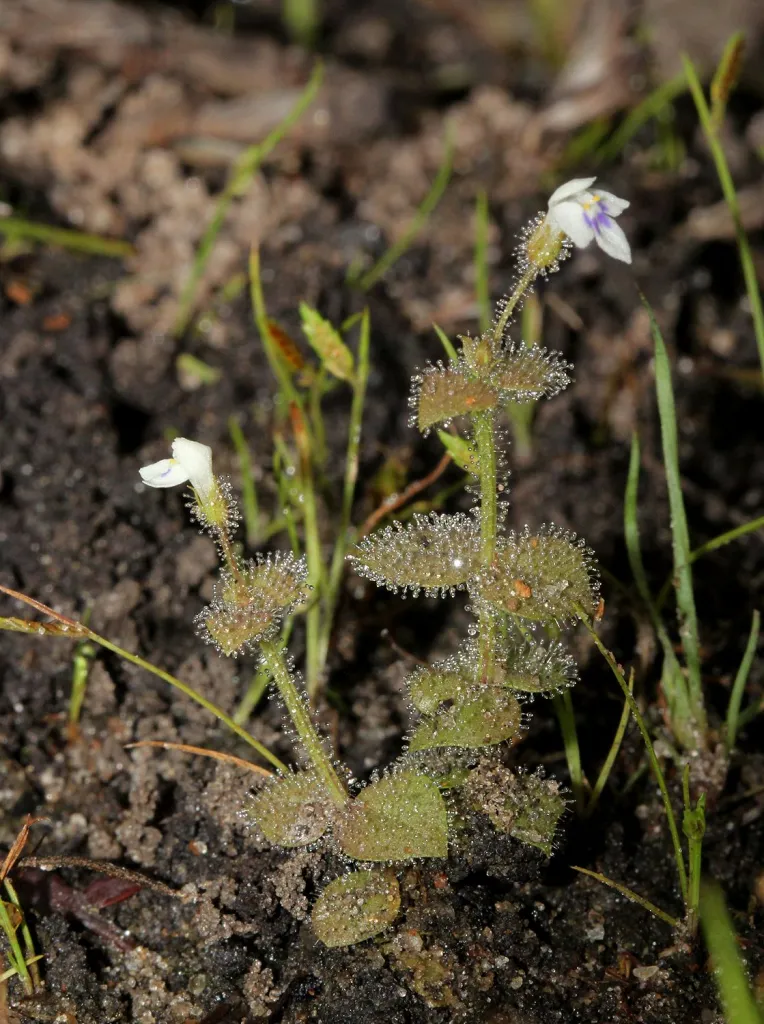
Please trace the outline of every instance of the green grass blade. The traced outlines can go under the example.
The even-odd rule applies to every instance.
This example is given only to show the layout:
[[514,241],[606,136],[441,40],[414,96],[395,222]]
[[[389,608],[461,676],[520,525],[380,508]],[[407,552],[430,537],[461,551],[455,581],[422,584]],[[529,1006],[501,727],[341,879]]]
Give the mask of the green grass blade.
[[10,241],[18,239],[40,242],[47,245],[56,246],[90,255],[98,255],[116,258],[123,258],[134,255],[135,251],[131,243],[124,240],[103,238],[95,235],[34,222],[16,217],[0,217],[0,234],[7,236]]
[[263,161],[294,126],[306,110],[314,101],[323,80],[323,64],[316,62],[308,83],[292,109],[277,127],[261,142],[246,149],[238,158],[233,168],[228,181],[217,201],[212,218],[201,240],[187,281],[181,294],[178,317],[175,326],[176,337],[184,332],[190,320],[198,287],[206,269],[211,254],[232,202],[244,193]]
[[710,86],[711,108],[711,126],[715,134],[719,131],[725,114],[729,98],[737,83],[742,64],[745,41],[744,33],[736,32],[728,39],[722,56]]
[[360,277],[357,285],[366,292],[386,273],[408,249],[427,222],[443,195],[451,177],[453,161],[453,143],[449,131],[446,137],[444,158],[431,188],[415,214],[409,226],[400,239],[384,253],[373,267]]
[[[764,529],[764,516],[762,516],[729,530],[706,542],[691,552],[689,561],[693,564],[702,557],[752,532]],[[656,600],[656,606],[659,611],[664,605],[672,586],[673,579],[670,575],[665,582]]]
[[[592,814],[608,780],[622,743],[631,713],[628,701],[624,701],[622,713],[610,749],[592,790],[591,796],[585,812],[586,818]],[[632,669],[628,682],[629,692],[633,694],[634,674]]]
[[72,676],[72,686],[68,709],[68,720],[71,725],[76,725],[79,721],[87,689],[87,683],[91,667],[96,651],[92,644],[85,641],[81,641],[76,645],[73,657]]
[[740,724],[740,709],[745,688],[756,652],[760,630],[760,612],[756,609],[753,613],[751,627],[745,650],[732,687],[726,718],[725,729],[725,740],[728,753],[734,748],[738,728]]
[[479,316],[480,333],[486,333],[490,328],[492,320],[492,309],[490,295],[488,260],[489,212],[487,194],[484,189],[480,189],[477,196],[475,211],[475,237],[474,260],[475,285]]
[[625,147],[642,127],[651,120],[657,117],[679,96],[687,90],[688,84],[685,74],[681,73],[658,86],[627,115],[613,134],[599,147],[596,156],[598,162],[609,163],[621,154]]
[[605,646],[594,628],[586,611],[580,606],[575,610],[611,670],[623,693],[643,738],[652,770],[661,793],[673,847],[682,897],[686,903],[688,895],[688,884],[686,868],[676,819],[671,802],[665,777],[661,768],[644,719],[624,677],[613,655]]
[[370,366],[370,316],[367,308],[362,316],[349,425],[340,523],[334,545],[323,610],[323,618],[319,657],[319,667],[322,672],[326,661],[347,550],[351,541],[350,531],[353,502],[358,475],[363,413]]
[[733,221],[741,265],[752,316],[761,369],[764,376],[764,310],[754,261],[747,235],[743,227],[738,197],[724,151],[714,127],[712,116],[705,98],[694,64],[686,54],[682,54],[683,66],[693,97],[703,131],[715,164],[722,191]]
[[21,948],[18,937],[18,927],[14,923],[8,910],[9,906],[14,906],[14,915],[19,909],[13,904],[9,904],[0,898],[0,929],[4,934],[9,946],[8,957],[12,968],[17,973],[27,995],[31,997],[34,993],[34,985]]
[[229,432],[238,460],[242,480],[241,485],[241,501],[247,542],[250,547],[257,546],[259,539],[259,506],[250,450],[243,433],[239,420],[236,415],[231,415],[228,422]]
[[600,873],[581,867],[571,865],[573,870],[593,878],[602,884],[612,888],[631,901],[639,905],[672,927],[676,927],[679,923],[677,919],[673,917],[651,902],[619,882],[615,881]]
[[[319,599],[324,594],[327,580],[319,529],[317,498],[311,453],[312,441],[308,417],[303,400],[275,347],[269,327],[261,280],[259,252],[254,248],[250,255],[250,278],[251,298],[255,319],[269,364],[278,381],[281,397],[288,407],[299,458],[299,494],[291,486],[288,491],[293,500],[293,505],[301,511],[303,518],[305,553],[308,569],[308,582]],[[321,668],[320,663],[321,611],[320,600],[316,600],[307,608],[306,615],[306,683],[309,696],[314,697],[320,685]]]
[[714,966],[720,996],[727,1024],[762,1024],[762,1018],[758,1010],[749,986],[745,966],[742,960],[731,918],[721,889],[714,883],[704,882],[701,889],[700,914],[704,935]]
[[458,354],[456,349],[447,335],[437,323],[433,323],[433,327],[448,357],[452,362],[456,362],[458,359]]
[[691,701],[686,682],[674,652],[671,639],[659,614],[651,594],[642,558],[638,521],[638,494],[640,463],[640,447],[638,435],[634,433],[632,437],[628,475],[624,503],[624,535],[630,567],[640,596],[645,604],[649,617],[662,648],[664,657],[663,685],[672,721],[679,727],[691,718]]
[[643,297],[649,317],[655,349],[655,366],[656,388],[661,428],[662,444],[670,507],[674,568],[680,633],[688,671],[688,685],[696,727],[705,733],[706,725],[701,676],[700,647],[692,577],[690,543],[679,468],[679,449],[676,413],[669,361],[664,341],[651,307]]
[[16,890],[10,879],[6,877],[3,882],[11,902],[16,906],[21,916],[21,923],[19,928],[24,945],[24,961],[27,967],[31,967],[30,978],[34,991],[40,987],[41,980],[37,961],[43,957],[36,954],[33,939]]
[[310,48],[314,45],[320,24],[320,0],[282,0],[282,18],[290,38],[306,48]]
[[565,690],[562,695],[554,697],[553,704],[561,730],[566,760],[570,776],[572,789],[578,813],[583,813],[585,806],[585,792],[587,784],[583,773],[576,725],[571,695],[569,690]]

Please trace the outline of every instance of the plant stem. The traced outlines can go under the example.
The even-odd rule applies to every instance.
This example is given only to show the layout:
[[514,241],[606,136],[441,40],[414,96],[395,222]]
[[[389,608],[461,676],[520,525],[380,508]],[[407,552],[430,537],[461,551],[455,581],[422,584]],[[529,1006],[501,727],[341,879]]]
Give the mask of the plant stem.
[[[475,443],[477,447],[480,476],[481,507],[480,512],[481,546],[481,567],[484,572],[489,572],[495,557],[498,512],[497,489],[497,464],[494,429],[494,418],[492,410],[476,413],[473,419]],[[493,677],[495,619],[493,611],[487,604],[480,603],[479,607],[481,656],[482,660],[482,676],[487,681]]]
[[522,298],[535,279],[538,273],[538,269],[535,265],[531,264],[522,275],[512,293],[507,300],[502,310],[501,314],[494,327],[493,336],[494,343],[498,343],[502,338],[506,327],[515,309]]
[[313,724],[305,702],[299,694],[283,654],[283,649],[279,641],[264,641],[261,645],[263,657],[295,728],[318,775],[325,785],[328,793],[334,803],[341,807],[347,803],[348,795],[327,754],[321,739]]
[[700,893],[702,858],[702,845],[705,832],[705,793],[701,794],[694,809],[692,806],[689,785],[690,766],[686,763],[683,774],[683,831],[688,841],[689,882],[688,887],[686,921],[689,933],[693,936],[697,930]]

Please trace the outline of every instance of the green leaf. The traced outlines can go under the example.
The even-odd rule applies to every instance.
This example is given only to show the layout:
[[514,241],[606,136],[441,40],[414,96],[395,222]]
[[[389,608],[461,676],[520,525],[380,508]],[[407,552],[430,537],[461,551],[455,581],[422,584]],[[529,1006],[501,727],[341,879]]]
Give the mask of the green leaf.
[[269,841],[284,848],[306,847],[318,840],[327,830],[331,821],[332,805],[330,798],[313,772],[298,772],[277,778],[254,797],[250,809],[260,829]]
[[503,765],[481,765],[471,773],[464,787],[465,797],[473,808],[487,815],[497,831],[509,834],[518,840],[541,849],[547,855],[551,854],[558,821],[567,806],[557,782],[539,775],[516,774]]
[[323,891],[313,907],[311,919],[315,934],[324,945],[330,948],[352,945],[379,934],[395,920],[400,908],[400,890],[397,880],[389,873],[364,870],[348,874],[331,882]]
[[499,743],[512,738],[518,733],[521,722],[521,710],[518,701],[512,694],[494,687],[486,688],[458,704],[422,721],[411,736],[409,750],[414,751],[438,747],[457,747],[476,748]]
[[490,368],[490,383],[498,392],[502,402],[528,402],[553,397],[566,388],[571,381],[570,366],[557,352],[548,352],[545,348],[520,344],[506,347]]
[[308,341],[328,371],[338,378],[350,382],[354,379],[354,362],[352,353],[345,344],[337,330],[315,310],[303,302],[299,305],[303,330]]
[[731,1024],[762,1024],[762,1017],[758,1010],[748,982],[746,967],[739,948],[732,921],[721,890],[716,884],[706,883],[701,887],[700,914],[704,934],[715,969],[717,983],[725,1013],[726,1020]]
[[341,848],[346,855],[361,861],[400,861],[423,857],[446,857],[448,852],[448,825],[446,808],[437,786],[428,776],[416,774],[412,771],[404,771],[385,777],[367,786],[350,802],[337,825],[336,834]]
[[412,401],[417,410],[417,424],[420,430],[425,433],[436,423],[447,423],[457,416],[468,415],[494,408],[498,405],[498,394],[488,383],[469,373],[467,367],[460,362],[455,365],[446,366],[440,365],[427,367],[425,371],[413,378],[414,386]]
[[479,475],[479,468],[477,451],[466,439],[439,429],[438,434],[444,446],[450,454],[453,460],[461,469],[473,475]]
[[475,686],[475,681],[465,674],[465,670],[460,666],[456,667],[447,661],[430,667],[417,668],[408,679],[409,696],[414,707],[423,714],[434,714],[444,701],[457,699],[467,691]]
[[706,724],[701,675],[700,643],[692,577],[689,532],[682,490],[679,456],[678,428],[669,360],[664,341],[651,307],[643,300],[649,316],[655,351],[655,381],[661,429],[663,456],[671,515],[672,542],[679,628],[687,664],[691,709],[695,721],[691,723],[677,722],[677,729],[686,733],[688,724],[704,732]]
[[357,572],[393,591],[399,588],[411,590],[415,597],[422,589],[429,596],[444,595],[463,588],[479,568],[479,532],[474,518],[460,513],[452,515],[432,513],[428,515],[415,514],[409,524],[404,527],[397,521],[372,535],[353,548],[349,556]]
[[598,606],[598,587],[592,555],[585,545],[572,534],[553,526],[547,526],[534,536],[527,530],[521,535],[512,534],[498,546],[492,570],[480,584],[480,596],[518,618],[536,621],[562,623],[577,617],[576,607],[580,606],[592,615]]

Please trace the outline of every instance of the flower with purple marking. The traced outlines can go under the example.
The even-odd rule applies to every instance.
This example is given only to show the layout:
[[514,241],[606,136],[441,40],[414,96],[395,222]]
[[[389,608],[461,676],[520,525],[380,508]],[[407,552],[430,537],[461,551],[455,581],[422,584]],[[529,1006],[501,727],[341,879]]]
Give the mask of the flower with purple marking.
[[157,488],[167,488],[190,482],[201,503],[206,505],[214,495],[217,489],[216,481],[212,471],[212,449],[198,442],[184,438],[176,438],[172,443],[172,457],[140,468],[139,472],[142,480],[146,485]]
[[560,186],[549,199],[546,222],[550,227],[567,235],[576,246],[586,248],[594,239],[601,249],[612,257],[631,264],[631,250],[626,236],[615,220],[630,204],[603,189],[589,190],[597,178],[592,177],[572,180]]

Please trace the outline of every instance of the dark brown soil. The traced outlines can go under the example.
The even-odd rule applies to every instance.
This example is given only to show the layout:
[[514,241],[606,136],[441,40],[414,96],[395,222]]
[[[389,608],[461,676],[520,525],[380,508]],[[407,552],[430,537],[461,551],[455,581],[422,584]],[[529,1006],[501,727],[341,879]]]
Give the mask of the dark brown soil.
[[[179,676],[230,711],[245,692],[254,665],[222,660],[199,643],[190,621],[209,593],[215,562],[209,541],[194,534],[178,492],[145,492],[137,467],[164,455],[169,429],[213,445],[218,469],[239,484],[227,421],[236,412],[251,444],[264,506],[277,508],[270,476],[272,383],[243,293],[220,297],[220,287],[245,270],[248,245],[260,241],[269,312],[295,331],[300,298],[337,322],[369,303],[374,338],[356,522],[375,507],[375,474],[393,452],[413,480],[436,464],[439,445],[406,427],[408,378],[416,366],[441,355],[431,320],[452,334],[477,327],[472,260],[474,200],[481,186],[491,198],[491,281],[497,297],[511,280],[514,235],[548,195],[547,179],[578,123],[633,102],[634,75],[664,67],[665,53],[641,51],[625,18],[607,29],[610,75],[559,125],[566,84],[545,62],[519,3],[512,38],[492,38],[486,6],[426,2],[329,3],[320,45],[328,64],[324,104],[273,155],[223,228],[220,245],[199,292],[200,323],[177,342],[171,333],[188,267],[235,148],[261,137],[308,74],[310,59],[286,44],[274,4],[239,8],[234,39],[148,4],[135,8],[60,0],[7,0],[0,12],[0,197],[30,219],[130,238],[138,253],[124,262],[49,248],[4,247],[0,264],[0,580],[72,616],[91,610],[91,626]],[[146,889],[99,911],[86,869],[15,872],[42,963],[45,993],[31,1005],[10,982],[11,1019],[71,1022],[323,1022],[327,1024],[626,1022],[687,1024],[721,1019],[703,945],[679,943],[666,924],[568,867],[577,863],[623,882],[677,916],[681,909],[665,819],[648,773],[637,731],[630,730],[599,810],[591,821],[568,815],[559,848],[550,860],[477,822],[447,862],[401,870],[404,913],[389,933],[354,948],[327,952],[313,939],[308,916],[312,898],[343,866],[327,852],[284,854],[266,848],[245,817],[252,777],[233,767],[168,751],[124,749],[133,740],[156,738],[247,754],[233,735],[162,682],[102,651],[93,662],[78,738],[66,732],[73,654],[70,643],[1,633],[2,844],[9,847],[27,813],[48,818],[32,832],[39,856],[86,856],[131,868],[178,891],[178,899]],[[654,398],[650,336],[637,287],[657,309],[674,362],[685,494],[694,546],[761,514],[764,485],[756,347],[734,243],[690,102],[680,97],[673,132],[686,154],[675,171],[656,166],[656,130],[648,125],[601,177],[633,204],[622,220],[636,255],[631,271],[594,252],[578,253],[544,288],[544,343],[576,364],[576,384],[537,412],[532,457],[512,466],[511,526],[554,521],[583,534],[615,581],[630,582],[621,526],[630,433],[638,429],[644,449],[639,521],[650,580],[656,591],[670,568],[671,537]],[[424,659],[452,649],[469,621],[460,602],[400,601],[350,578],[340,608],[323,717],[349,767],[361,779],[399,752],[408,720],[402,684],[407,666],[382,634]],[[704,864],[727,892],[752,973],[764,969],[755,886],[764,856],[762,726],[754,722],[743,734],[723,791],[711,799]],[[754,534],[696,563],[708,701],[719,724],[764,580],[763,534]],[[636,666],[638,688],[656,733],[661,734],[655,645],[631,595],[606,577],[603,635],[622,663]],[[345,281],[350,261],[374,259],[404,229],[440,164],[446,120],[453,122],[455,174],[446,196],[410,251],[366,297]],[[577,638],[583,680],[574,692],[584,766],[596,778],[620,714],[621,699],[604,664]],[[745,77],[724,129],[737,183],[760,191],[761,83]],[[550,704],[538,701],[517,761],[567,778],[562,743]],[[280,708],[265,700],[249,723],[253,734],[286,760],[291,754]],[[348,405],[339,390],[327,403],[332,482],[339,482]],[[222,371],[218,383],[196,387],[175,368],[184,351]],[[750,224],[760,279],[764,250],[756,211]],[[751,673],[748,700],[762,698],[761,662]],[[714,55],[734,25],[709,26]],[[671,5],[653,5],[646,17],[669,18]],[[751,50],[761,43],[753,10]],[[2,614],[24,614],[7,600]]]

